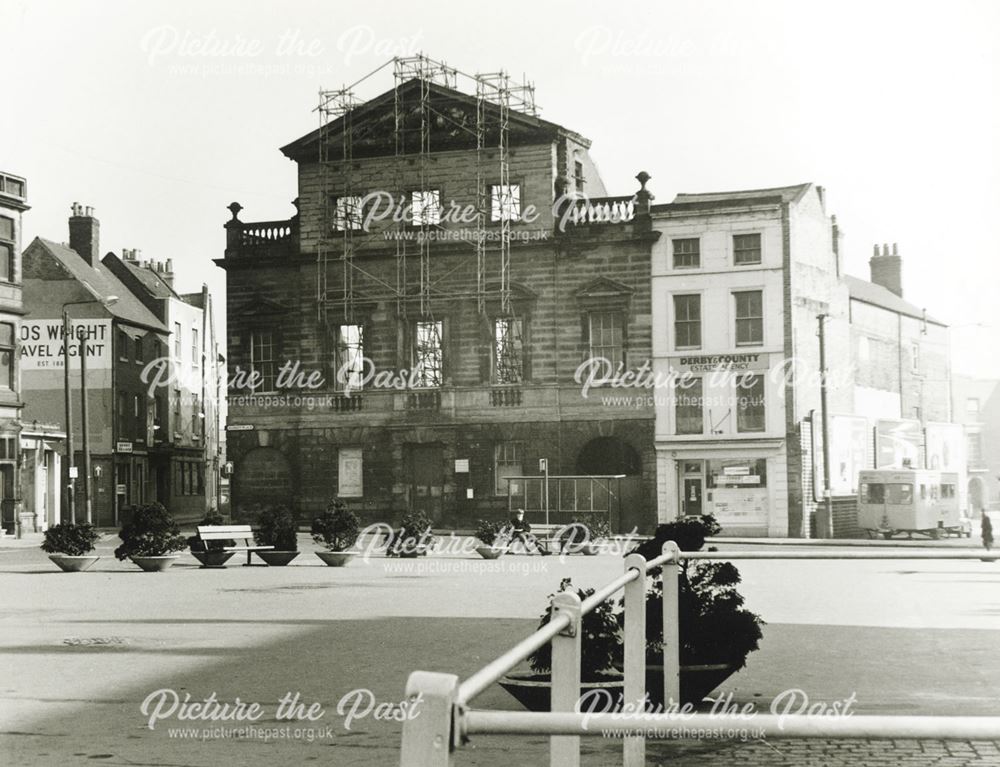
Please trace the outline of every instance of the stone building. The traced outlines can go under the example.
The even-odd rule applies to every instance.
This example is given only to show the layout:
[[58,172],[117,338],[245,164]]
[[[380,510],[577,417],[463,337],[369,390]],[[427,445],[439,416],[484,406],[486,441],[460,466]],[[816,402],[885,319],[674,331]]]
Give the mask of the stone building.
[[[236,516],[260,504],[287,503],[304,516],[339,496],[369,521],[394,521],[409,510],[424,511],[439,525],[468,529],[480,518],[505,516],[510,505],[526,506],[529,519],[543,519],[546,508],[557,522],[591,509],[608,514],[616,530],[649,530],[656,521],[652,405],[645,397],[611,397],[610,373],[640,369],[650,359],[650,248],[657,235],[651,230],[644,173],[639,194],[609,198],[591,157],[588,139],[536,116],[528,103],[514,109],[508,89],[494,92],[483,78],[474,97],[424,70],[401,77],[397,61],[397,87],[363,104],[342,104],[319,129],[282,148],[298,170],[297,214],[286,220],[249,223],[239,220],[240,205],[232,204],[225,255],[216,262],[226,270],[230,390],[227,453],[235,468],[231,492]],[[543,458],[552,479],[544,498]]]
[[[25,446],[29,451],[22,465],[30,467],[27,483],[23,482],[21,452],[23,399],[21,394],[20,367],[17,351],[21,317],[24,313],[22,297],[21,240],[22,214],[28,210],[25,178],[0,171],[0,535],[17,533],[19,526],[29,531],[34,529],[32,507],[36,497],[35,482],[37,478],[43,502],[52,488],[45,473],[52,465],[53,451],[37,450],[35,438],[25,435]],[[28,503],[27,509],[24,504],[26,495]]]

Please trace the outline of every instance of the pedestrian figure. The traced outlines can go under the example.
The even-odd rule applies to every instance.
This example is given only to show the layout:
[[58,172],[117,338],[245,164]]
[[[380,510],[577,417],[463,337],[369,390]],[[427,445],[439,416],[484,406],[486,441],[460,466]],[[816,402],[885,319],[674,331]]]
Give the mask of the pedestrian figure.
[[982,542],[987,551],[991,549],[993,542],[993,534],[992,523],[989,517],[985,511],[982,511],[981,524],[981,532]]
[[530,554],[541,554],[543,553],[537,543],[535,536],[530,533],[531,529],[530,525],[524,518],[524,509],[518,508],[510,522],[511,530],[511,544],[513,545],[516,541],[520,541],[526,552]]

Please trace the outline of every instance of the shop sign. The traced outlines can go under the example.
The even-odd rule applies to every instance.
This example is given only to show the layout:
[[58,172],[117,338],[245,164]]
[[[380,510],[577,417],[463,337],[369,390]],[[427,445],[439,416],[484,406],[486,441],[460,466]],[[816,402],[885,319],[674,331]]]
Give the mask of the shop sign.
[[116,453],[133,453],[133,446],[132,442],[126,441],[118,441],[116,444]]

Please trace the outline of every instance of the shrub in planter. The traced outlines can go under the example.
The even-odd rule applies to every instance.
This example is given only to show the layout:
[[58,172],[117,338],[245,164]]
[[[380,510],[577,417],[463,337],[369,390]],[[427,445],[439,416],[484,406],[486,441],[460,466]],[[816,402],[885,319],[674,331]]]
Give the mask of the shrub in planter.
[[[617,619],[612,601],[607,600],[581,619],[581,681],[594,681],[609,673],[616,673],[622,664],[622,642]],[[551,643],[547,643],[527,658],[532,669],[537,673],[547,673],[551,671]],[[570,578],[562,580],[559,591],[575,591],[581,602],[594,593],[594,589],[578,589],[573,586]],[[540,619],[539,629],[549,623],[553,613],[551,600],[554,595],[548,595],[549,602]]]
[[[764,621],[757,615],[744,608],[744,598],[736,589],[741,580],[738,569],[730,562],[704,560],[682,561],[678,576],[678,623],[680,640],[681,696],[683,701],[697,702],[732,673],[745,666],[747,656],[759,647]],[[701,550],[706,538],[722,530],[713,516],[682,518],[658,527],[654,539],[639,546],[636,551],[649,559],[659,556],[664,542],[674,540],[682,551]],[[646,595],[646,638],[647,668],[662,668],[662,631],[663,609],[661,570],[660,577]],[[650,698],[654,703],[662,701],[662,673],[648,674]]]
[[387,553],[391,556],[413,557],[426,552],[433,541],[431,530],[432,521],[422,510],[416,510],[407,513],[401,520],[400,528],[396,533]]
[[353,554],[346,551],[354,545],[358,537],[360,524],[358,517],[339,499],[335,499],[327,507],[323,514],[313,520],[311,530],[313,540],[327,548],[325,552],[316,553],[328,566],[342,566],[348,563]]
[[259,511],[256,518],[256,528],[254,532],[254,538],[257,545],[266,546],[264,545],[274,546],[275,551],[297,551],[297,527],[295,519],[288,507],[283,505],[265,507]]
[[274,546],[273,550],[256,551],[256,554],[270,566],[285,566],[298,555],[297,536],[297,524],[294,516],[285,504],[263,508],[258,512],[256,520],[257,527],[254,531],[255,542],[261,546]]
[[[118,534],[123,543],[115,549],[115,556],[120,560],[130,558],[146,570],[143,561],[153,558],[161,559],[186,547],[186,541],[168,510],[160,503],[156,502],[131,508],[130,520]],[[162,569],[163,564],[154,564],[155,569]]]
[[593,514],[581,514],[573,517],[571,522],[562,529],[559,536],[560,551],[567,554],[580,552],[588,554],[596,554],[598,542],[610,536],[610,528],[604,514]]
[[41,545],[42,550],[51,554],[63,554],[71,556],[83,556],[90,553],[101,536],[91,524],[83,524],[61,523],[47,529],[44,533],[44,539]]
[[512,526],[507,522],[487,520],[479,520],[478,526],[474,536],[483,544],[475,548],[482,558],[493,559],[500,557],[507,549],[512,537]]
[[44,539],[41,545],[42,550],[50,554],[50,559],[64,571],[75,572],[86,570],[98,560],[99,556],[91,555],[96,543],[100,538],[100,534],[89,524],[76,525],[71,523],[61,523],[47,529],[44,534]]

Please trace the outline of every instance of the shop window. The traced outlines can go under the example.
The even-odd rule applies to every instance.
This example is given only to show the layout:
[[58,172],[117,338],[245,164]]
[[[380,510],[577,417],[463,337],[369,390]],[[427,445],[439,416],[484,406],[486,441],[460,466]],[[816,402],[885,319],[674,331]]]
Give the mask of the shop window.
[[699,348],[701,344],[701,295],[675,295],[674,302],[675,348],[685,349]]
[[442,340],[443,328],[443,321],[416,321],[413,327],[413,379],[415,386],[428,388],[441,386],[443,378],[442,372],[443,360],[443,344]]
[[521,383],[523,376],[523,353],[522,322],[520,318],[512,317],[494,319],[494,382],[498,384],[514,384]]
[[700,240],[697,238],[686,238],[672,240],[673,256],[673,266],[675,269],[696,268],[700,267]]
[[494,449],[495,455],[494,469],[495,481],[495,495],[507,495],[507,478],[523,476],[523,443],[515,441],[497,442]]
[[692,378],[680,381],[675,390],[676,434],[702,434],[704,429],[704,411],[703,380],[699,378]]
[[737,405],[737,432],[761,432],[766,430],[764,376],[756,374],[747,374],[737,379],[736,387]]
[[735,320],[736,346],[753,345],[763,344],[763,319],[762,290],[737,292],[733,294],[735,302]]
[[735,459],[731,460],[708,460],[708,468],[707,487],[711,489],[722,488],[740,488],[744,487],[763,488],[767,486],[766,467],[766,459]]

